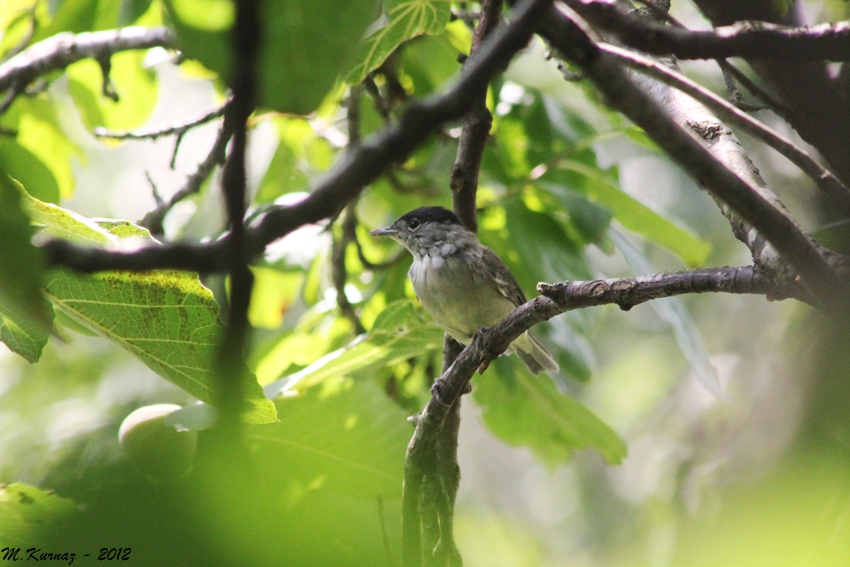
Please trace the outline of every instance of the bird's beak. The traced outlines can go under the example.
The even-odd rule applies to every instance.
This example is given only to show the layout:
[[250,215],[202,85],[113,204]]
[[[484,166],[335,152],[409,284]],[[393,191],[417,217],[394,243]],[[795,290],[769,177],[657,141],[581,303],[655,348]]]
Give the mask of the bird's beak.
[[370,231],[370,235],[378,237],[385,236],[390,237],[394,236],[398,234],[398,230],[391,227],[387,227],[385,228],[377,229]]

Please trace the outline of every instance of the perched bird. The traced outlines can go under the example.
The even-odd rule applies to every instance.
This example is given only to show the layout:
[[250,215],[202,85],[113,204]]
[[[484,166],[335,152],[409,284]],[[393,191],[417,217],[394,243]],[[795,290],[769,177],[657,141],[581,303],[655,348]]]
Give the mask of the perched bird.
[[[388,227],[371,231],[370,235],[390,237],[404,246],[414,257],[408,276],[419,299],[438,324],[461,344],[468,345],[480,327],[492,327],[518,306],[526,302],[526,297],[512,273],[491,249],[481,244],[475,234],[464,226],[454,213],[442,207],[423,207],[405,214]],[[516,338],[507,351],[516,353],[535,375],[543,371],[555,373],[559,370],[558,364],[534,336],[527,332]]]

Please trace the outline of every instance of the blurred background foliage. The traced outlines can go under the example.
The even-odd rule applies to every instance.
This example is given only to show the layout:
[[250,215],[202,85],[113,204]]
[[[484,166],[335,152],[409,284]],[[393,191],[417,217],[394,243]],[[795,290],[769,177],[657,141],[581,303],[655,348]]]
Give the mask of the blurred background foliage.
[[[202,461],[208,433],[201,431],[196,469],[177,480],[152,479],[130,464],[118,443],[118,425],[137,406],[167,402],[186,406],[164,426],[206,428],[212,360],[196,330],[204,328],[214,337],[219,302],[226,310],[226,281],[180,274],[86,276],[21,269],[0,282],[41,282],[48,291],[54,330],[16,325],[50,318],[37,306],[25,316],[11,307],[40,301],[0,294],[0,373],[0,480],[7,483],[0,491],[0,545],[95,554],[102,548],[132,548],[131,560],[143,565],[289,564],[296,565],[398,565],[401,479],[412,427],[405,419],[422,408],[441,363],[442,333],[420,308],[405,275],[411,258],[366,233],[421,205],[450,205],[449,172],[456,156],[459,125],[451,125],[365,190],[353,208],[353,237],[339,222],[305,227],[271,245],[256,266],[250,319],[254,327],[245,380],[256,381],[245,449],[228,464]],[[846,329],[800,305],[752,296],[706,295],[663,300],[624,312],[610,306],[565,314],[536,329],[562,365],[559,375],[534,377],[512,358],[497,359],[464,402],[459,454],[462,479],[456,514],[457,543],[468,566],[553,566],[846,565],[850,559],[850,479]],[[4,184],[3,225],[20,227],[28,216],[40,231],[119,246],[149,238],[142,228],[102,218],[138,220],[156,205],[151,185],[167,199],[208,154],[219,124],[210,122],[174,139],[106,141],[91,134],[97,126],[117,131],[182,123],[224,102],[229,61],[226,41],[234,10],[228,0],[5,0],[0,3],[0,54],[60,33],[168,24],[177,29],[186,60],[160,48],[112,56],[108,98],[97,62],[84,60],[50,76],[0,116],[0,166],[32,196],[19,198],[17,184]],[[537,39],[492,84],[487,100],[495,118],[477,192],[481,239],[507,263],[528,295],[538,282],[615,277],[709,265],[743,265],[751,262],[713,203],[633,126],[605,108],[588,85],[566,81]],[[472,31],[464,19],[477,4],[442,0],[345,3],[267,1],[268,40],[261,66],[261,106],[251,120],[249,179],[254,217],[271,205],[298,202],[353,142],[384,128],[409,99],[438,94],[459,70],[458,53],[468,53]],[[775,191],[811,230],[835,220],[807,179],[771,151],[743,137],[743,143]],[[167,215],[163,240],[215,238],[225,230],[217,170],[198,192]],[[847,19],[846,1],[800,1],[794,6],[811,22]],[[687,64],[684,71],[720,93],[723,79],[711,64]],[[689,2],[675,1],[672,14],[694,28],[707,26]],[[345,285],[334,286],[334,248],[343,247]],[[10,231],[0,231],[4,245],[25,255],[28,245]],[[340,291],[353,306],[353,317],[343,316],[337,306]],[[187,325],[186,302],[202,310]],[[154,323],[136,325],[150,309]],[[139,345],[160,341],[164,352]],[[237,478],[257,479],[251,491]]]

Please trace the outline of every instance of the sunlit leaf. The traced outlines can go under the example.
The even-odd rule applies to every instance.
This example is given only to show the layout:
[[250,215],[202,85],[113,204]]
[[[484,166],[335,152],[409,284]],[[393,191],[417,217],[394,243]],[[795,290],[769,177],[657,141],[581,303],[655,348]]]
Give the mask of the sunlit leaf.
[[[71,518],[77,511],[77,507],[73,501],[25,484],[14,483],[0,486],[0,531],[3,535],[3,546],[25,547],[32,546],[34,535],[56,523]],[[26,557],[23,548],[15,559],[22,560]]]
[[359,84],[372,71],[381,65],[388,56],[402,43],[417,36],[427,34],[433,35],[441,32],[445,27],[451,14],[449,0],[387,0],[386,4],[387,23],[368,37],[358,46],[354,59],[356,63],[346,76],[346,81],[351,84]]
[[250,427],[246,432],[246,439],[255,452],[257,465],[279,481],[294,479],[302,486],[322,487],[352,495],[393,497],[400,496],[403,476],[405,449],[413,432],[404,412],[397,406],[371,381],[336,379],[298,395],[276,399],[279,423]]
[[618,463],[626,456],[626,446],[617,434],[583,405],[572,398],[558,391],[551,380],[544,376],[534,376],[503,357],[496,360],[482,378],[475,381],[473,391],[474,400],[483,408],[482,419],[491,431],[508,444],[528,446],[542,464],[552,468],[569,461],[575,450],[594,449],[609,463]]
[[41,292],[44,273],[44,264],[41,253],[29,241],[32,234],[29,217],[25,213],[21,205],[23,189],[0,170],[0,340],[12,350],[30,362],[37,361],[48,338],[54,313]]
[[432,322],[425,319],[415,311],[412,303],[408,300],[400,300],[389,305],[378,317],[368,335],[360,337],[346,347],[333,352],[299,372],[284,378],[267,386],[265,390],[270,398],[290,389],[302,390],[331,378],[345,376],[375,368],[396,364],[411,357],[441,348],[443,343],[443,331]]
[[59,186],[50,169],[28,150],[13,140],[0,138],[0,171],[5,171],[8,175],[17,180],[27,188],[28,192],[37,198],[48,202],[57,203],[60,198]]
[[80,147],[65,134],[61,126],[57,108],[45,94],[38,97],[18,97],[6,118],[12,121],[9,126],[16,128],[18,133],[16,139],[17,143],[32,154],[49,169],[59,188],[60,196],[67,198],[72,195],[76,183],[72,169],[72,159],[76,158],[85,162],[85,156]]
[[[53,305],[80,324],[127,350],[160,375],[206,403],[216,404],[220,401],[218,377],[216,371],[216,354],[222,330],[218,305],[209,289],[201,284],[196,274],[164,270],[144,273],[120,272],[103,272],[92,275],[83,275],[64,270],[53,270],[46,286],[46,295]],[[44,225],[50,233],[93,245],[117,245],[131,241],[149,244],[153,242],[147,231],[126,221],[102,221],[98,224],[56,206],[42,203],[30,197],[28,203],[33,218]],[[245,420],[262,423],[275,420],[274,405],[265,398],[253,375],[246,368],[240,378],[243,393],[248,403]]]

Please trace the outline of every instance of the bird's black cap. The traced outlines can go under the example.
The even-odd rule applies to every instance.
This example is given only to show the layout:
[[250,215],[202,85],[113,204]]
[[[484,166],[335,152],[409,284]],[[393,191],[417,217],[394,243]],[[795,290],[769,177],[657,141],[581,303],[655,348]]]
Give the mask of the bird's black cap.
[[398,219],[409,223],[410,220],[415,218],[422,223],[430,222],[445,223],[454,223],[463,226],[461,222],[455,213],[443,207],[437,206],[431,206],[427,207],[422,207],[409,212]]

